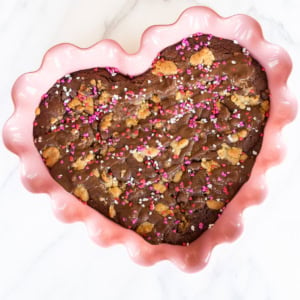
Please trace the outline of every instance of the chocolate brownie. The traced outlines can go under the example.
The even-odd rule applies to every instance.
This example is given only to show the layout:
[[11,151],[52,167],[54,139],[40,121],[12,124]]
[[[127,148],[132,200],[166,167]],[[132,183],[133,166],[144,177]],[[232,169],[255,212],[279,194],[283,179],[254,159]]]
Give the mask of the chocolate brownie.
[[154,60],[151,68],[139,76],[128,76],[111,67],[82,70],[66,75],[57,81],[42,98],[36,113],[33,129],[34,142],[52,177],[69,192],[85,203],[120,225],[135,231],[152,244],[166,243],[186,245],[198,238],[206,230],[212,227],[228,203],[247,180],[260,149],[269,108],[269,95],[267,77],[262,67],[249,53],[236,42],[208,35],[197,33],[161,51]]

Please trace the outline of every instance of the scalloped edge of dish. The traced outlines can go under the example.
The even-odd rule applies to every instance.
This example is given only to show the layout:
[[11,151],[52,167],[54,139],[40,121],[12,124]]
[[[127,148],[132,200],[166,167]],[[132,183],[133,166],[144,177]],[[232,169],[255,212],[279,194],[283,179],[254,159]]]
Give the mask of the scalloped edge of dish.
[[[48,193],[51,197],[53,210],[58,219],[64,222],[72,222],[81,221],[85,223],[90,237],[96,243],[105,247],[115,244],[123,244],[127,248],[129,255],[136,263],[147,266],[152,265],[162,260],[169,260],[182,270],[188,272],[195,272],[203,268],[208,263],[211,253],[216,245],[236,240],[242,232],[242,216],[244,209],[252,205],[260,203],[265,197],[267,190],[265,178],[265,174],[268,169],[282,160],[285,152],[285,148],[280,137],[282,128],[295,118],[297,109],[296,100],[287,86],[287,82],[292,66],[289,55],[280,47],[266,41],[263,36],[261,28],[257,21],[247,15],[236,15],[225,18],[221,17],[210,8],[199,6],[186,9],[173,24],[152,26],[145,30],[142,36],[139,50],[133,54],[126,53],[119,44],[111,40],[103,40],[88,48],[80,48],[71,44],[59,44],[47,51],[40,67],[37,71],[21,75],[16,81],[12,90],[12,96],[15,108],[14,112],[3,128],[3,138],[8,149],[19,156],[21,161],[21,174],[22,182],[28,190],[34,193]],[[41,95],[50,88],[56,80],[66,74],[77,70],[95,67],[117,67],[123,74],[137,75],[148,69],[158,52],[168,46],[177,42],[195,32],[200,32],[237,41],[249,50],[252,56],[257,59],[266,70],[271,94],[271,105],[270,116],[265,128],[263,144],[251,173],[250,177],[226,208],[224,212],[213,228],[208,230],[188,247],[163,244],[159,245],[151,245],[134,232],[126,229],[112,222],[88,206],[83,204],[65,190],[53,180],[35,148],[33,143],[32,132],[32,125],[34,118],[34,110],[40,101]]]

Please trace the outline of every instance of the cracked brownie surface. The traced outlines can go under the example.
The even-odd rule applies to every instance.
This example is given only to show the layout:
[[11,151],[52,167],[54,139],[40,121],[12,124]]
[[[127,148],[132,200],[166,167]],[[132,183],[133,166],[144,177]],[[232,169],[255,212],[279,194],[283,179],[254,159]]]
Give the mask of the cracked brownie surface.
[[197,33],[161,51],[155,59],[150,69],[138,76],[127,76],[110,67],[76,71],[58,80],[43,96],[37,109],[33,129],[34,142],[53,178],[69,192],[121,226],[135,231],[152,244],[166,243],[186,245],[193,241],[214,224],[228,203],[247,180],[260,149],[269,108],[269,93],[266,75],[260,64],[243,48],[235,42],[205,34]]

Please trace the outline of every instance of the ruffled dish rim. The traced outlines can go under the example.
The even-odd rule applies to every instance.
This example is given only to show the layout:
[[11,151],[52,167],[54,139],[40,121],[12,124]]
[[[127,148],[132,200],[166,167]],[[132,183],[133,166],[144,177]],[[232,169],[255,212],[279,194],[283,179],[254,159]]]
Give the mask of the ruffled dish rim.
[[[8,149],[20,157],[22,182],[28,190],[34,193],[46,193],[50,195],[54,213],[59,220],[69,223],[79,221],[85,222],[90,238],[98,244],[105,247],[121,243],[127,248],[129,255],[136,263],[146,266],[152,265],[162,260],[169,260],[184,272],[196,272],[205,267],[215,246],[227,242],[233,242],[241,235],[243,226],[242,215],[245,208],[259,203],[265,198],[267,191],[265,176],[267,170],[281,161],[284,156],[285,148],[280,137],[282,128],[295,118],[297,109],[296,100],[287,86],[287,81],[292,68],[292,63],[288,54],[280,47],[265,41],[261,28],[257,21],[248,16],[240,14],[225,18],[221,17],[211,9],[206,7],[197,6],[186,9],[173,24],[152,26],[145,30],[142,36],[139,50],[133,54],[126,53],[118,43],[112,40],[103,40],[87,48],[80,48],[71,44],[58,44],[46,52],[39,70],[21,75],[16,81],[11,92],[15,108],[13,114],[6,123],[3,130],[3,138]],[[235,196],[213,228],[208,230],[188,247],[163,244],[152,246],[135,233],[120,226],[109,220],[88,206],[83,204],[54,181],[42,161],[33,143],[32,130],[35,109],[39,104],[41,95],[50,88],[56,80],[66,74],[82,69],[96,67],[117,67],[123,74],[137,75],[148,69],[159,51],[196,32],[200,32],[237,41],[250,51],[251,55],[259,61],[266,71],[271,93],[271,105],[270,116],[265,128],[263,144],[252,171],[249,179]]]

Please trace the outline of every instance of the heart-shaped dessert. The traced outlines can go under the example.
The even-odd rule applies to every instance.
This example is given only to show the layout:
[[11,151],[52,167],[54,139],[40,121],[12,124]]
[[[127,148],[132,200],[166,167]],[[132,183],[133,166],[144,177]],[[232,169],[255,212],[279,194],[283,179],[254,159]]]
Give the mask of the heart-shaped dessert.
[[165,49],[156,57],[151,68],[143,74],[132,77],[120,74],[115,68],[99,68],[77,71],[58,80],[48,92],[44,94],[36,113],[33,130],[35,146],[39,151],[53,178],[69,192],[121,226],[135,231],[151,243],[189,244],[213,225],[229,202],[248,178],[260,148],[269,107],[269,95],[266,74],[258,62],[252,58],[248,51],[233,41],[199,33],[197,33]]
[[[45,54],[40,69],[24,74],[17,79],[12,90],[12,97],[15,107],[14,112],[3,128],[3,138],[8,149],[20,157],[22,182],[30,192],[49,194],[55,215],[63,222],[82,222],[86,225],[90,238],[101,246],[120,244],[125,246],[130,257],[137,263],[143,265],[152,265],[162,260],[168,260],[186,272],[196,272],[206,265],[215,246],[235,240],[242,232],[243,225],[242,214],[247,207],[261,202],[266,196],[266,170],[282,161],[285,145],[281,139],[281,129],[294,119],[297,111],[297,102],[287,84],[292,65],[289,55],[280,47],[266,41],[263,37],[261,28],[255,20],[245,15],[239,15],[223,18],[207,7],[193,7],[184,11],[174,24],[151,26],[143,33],[138,51],[130,55],[115,41],[103,40],[88,48],[83,49],[71,44],[56,45]],[[126,144],[136,145],[134,127],[138,127],[138,132],[147,143],[138,148],[131,150],[125,160],[131,172],[137,172],[132,183],[125,180],[125,173],[111,166],[105,167],[103,163],[109,160],[117,164],[122,159],[120,151],[113,150],[124,136],[130,136]],[[163,51],[153,65],[154,75],[151,69],[145,74],[132,78],[115,73],[138,75],[145,72],[158,52],[195,32],[202,32],[239,42],[261,63],[267,75],[272,105],[268,117],[268,93],[265,72],[254,59],[234,42],[205,35],[197,35]],[[105,118],[105,104],[112,107],[112,113],[125,102],[129,104],[123,108],[124,119],[116,124],[114,114]],[[167,165],[163,169],[181,165],[177,180],[171,173],[156,170],[155,162]],[[137,195],[138,200],[129,202],[125,197],[134,196],[130,190],[156,197],[152,202]],[[104,69],[80,71],[60,79],[40,102],[41,97],[58,78],[75,71],[90,69],[98,66]],[[202,235],[187,247],[183,247],[166,243],[187,243],[200,234]],[[181,130],[188,136],[177,139],[172,145],[168,140],[172,135],[178,137]],[[157,136],[163,147],[153,145],[153,135],[160,132],[162,136]],[[128,85],[134,93],[116,88],[120,83]],[[160,157],[169,153],[171,157],[171,166]],[[185,120],[182,114],[187,115],[187,106],[194,119]],[[160,148],[158,154],[153,157],[150,147]],[[116,186],[123,192],[117,198],[112,200],[117,191]],[[201,233],[222,214],[211,229]],[[142,171],[134,171],[142,158]],[[153,168],[157,182],[148,175]],[[154,127],[161,121],[166,129]],[[104,137],[112,131],[111,141]],[[188,140],[187,146],[181,148],[187,141],[179,142],[184,138]],[[260,150],[261,134],[264,133],[263,142]],[[33,140],[32,127],[35,117],[34,136]],[[84,201],[76,201],[75,193]],[[139,213],[137,218],[131,217],[131,213]],[[40,153],[50,168],[46,168]],[[187,188],[194,183],[197,189]],[[233,201],[225,206],[236,192]],[[110,125],[105,133],[105,122]],[[110,68],[105,66],[117,67],[120,71]],[[161,245],[151,245],[147,240]],[[177,74],[166,75],[165,71]],[[107,145],[114,140],[116,145]],[[186,148],[191,146],[191,155]],[[139,160],[132,160],[134,154]],[[244,180],[248,181],[239,189]],[[179,113],[173,110],[177,106]],[[119,226],[117,221],[126,227]]]

